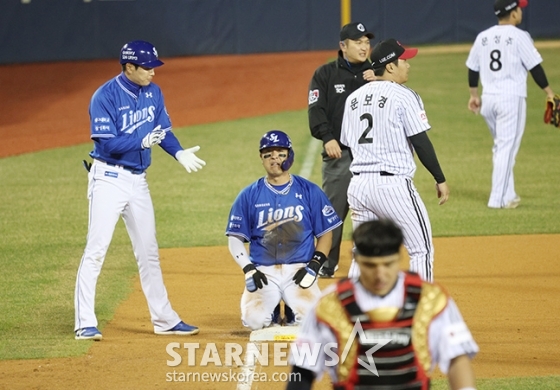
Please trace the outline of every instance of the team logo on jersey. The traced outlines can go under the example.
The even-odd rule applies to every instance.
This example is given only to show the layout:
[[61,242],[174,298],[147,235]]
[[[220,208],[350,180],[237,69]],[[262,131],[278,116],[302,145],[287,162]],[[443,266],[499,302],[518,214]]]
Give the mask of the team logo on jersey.
[[326,217],[327,217],[334,214],[335,212],[334,208],[331,206],[327,205],[326,204],[322,210],[322,214]]
[[145,95],[146,98],[151,98],[153,97],[153,93],[151,92],[146,92]]
[[427,116],[425,111],[421,111],[418,113],[420,121],[423,123],[427,123],[428,121]]
[[308,104],[310,105],[318,101],[319,97],[319,90],[317,89],[313,90],[310,90],[309,93],[308,100]]
[[335,92],[340,94],[345,92],[345,84],[334,84]]
[[127,111],[121,115],[122,123],[121,131],[130,134],[134,132],[137,128],[141,126],[147,122],[153,122],[155,118],[155,106],[152,105],[135,111],[131,110]]
[[280,225],[288,222],[293,221],[297,222],[303,220],[303,212],[304,208],[301,204],[297,206],[287,206],[289,207],[275,209],[271,207],[267,211],[263,210],[259,211],[258,216],[258,223],[257,228],[262,229],[269,231],[274,229]]

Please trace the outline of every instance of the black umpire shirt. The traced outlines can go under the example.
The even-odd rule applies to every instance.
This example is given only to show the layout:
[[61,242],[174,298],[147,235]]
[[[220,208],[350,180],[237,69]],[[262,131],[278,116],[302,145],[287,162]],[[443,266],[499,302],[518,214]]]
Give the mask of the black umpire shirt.
[[368,58],[364,63],[356,64],[350,64],[342,57],[342,51],[339,50],[337,60],[323,65],[316,70],[311,80],[309,87],[309,100],[308,111],[309,125],[312,136],[322,141],[323,144],[331,140],[335,139],[339,142],[341,149],[347,149],[346,145],[340,144],[340,136],[345,102],[348,95],[367,83],[363,76],[363,72],[371,68],[371,64]]

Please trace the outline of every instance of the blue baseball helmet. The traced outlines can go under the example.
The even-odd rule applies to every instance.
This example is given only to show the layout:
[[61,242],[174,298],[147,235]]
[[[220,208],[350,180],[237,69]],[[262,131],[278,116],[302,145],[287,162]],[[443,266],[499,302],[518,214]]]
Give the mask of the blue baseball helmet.
[[140,66],[151,68],[159,67],[165,63],[159,60],[157,50],[151,43],[145,41],[137,40],[125,44],[121,49],[120,58],[120,63],[122,64],[131,63]]
[[263,152],[261,151],[268,148],[284,148],[289,150],[287,159],[281,164],[281,168],[285,171],[289,170],[292,165],[294,161],[295,154],[292,147],[292,143],[288,135],[282,131],[278,130],[271,130],[264,134],[260,141],[259,152]]

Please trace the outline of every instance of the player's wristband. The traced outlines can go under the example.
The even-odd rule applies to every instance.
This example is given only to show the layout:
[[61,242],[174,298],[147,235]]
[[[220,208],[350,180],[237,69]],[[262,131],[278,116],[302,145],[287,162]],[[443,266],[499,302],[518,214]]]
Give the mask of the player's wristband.
[[307,266],[307,267],[311,269],[317,273],[319,270],[328,259],[326,255],[319,251],[315,251],[312,258],[309,262]]
[[245,274],[250,271],[255,270],[256,272],[256,269],[255,265],[251,263],[252,264],[249,264],[244,267],[243,266],[243,271]]

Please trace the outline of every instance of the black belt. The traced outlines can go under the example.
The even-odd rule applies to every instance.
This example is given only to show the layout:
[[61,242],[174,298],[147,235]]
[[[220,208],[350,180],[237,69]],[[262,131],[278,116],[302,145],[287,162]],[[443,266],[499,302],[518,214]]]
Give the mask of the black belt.
[[[371,172],[373,173],[377,173],[381,176],[394,176],[394,174],[389,172],[384,171],[380,171],[378,172]],[[352,172],[353,175],[356,176],[360,175],[360,172]],[[367,172],[362,172],[365,173]]]
[[123,169],[128,171],[132,173],[133,174],[138,175],[144,173],[144,170],[138,169],[133,168],[125,166],[112,163],[96,158],[96,160],[106,164],[106,165],[115,167]]

